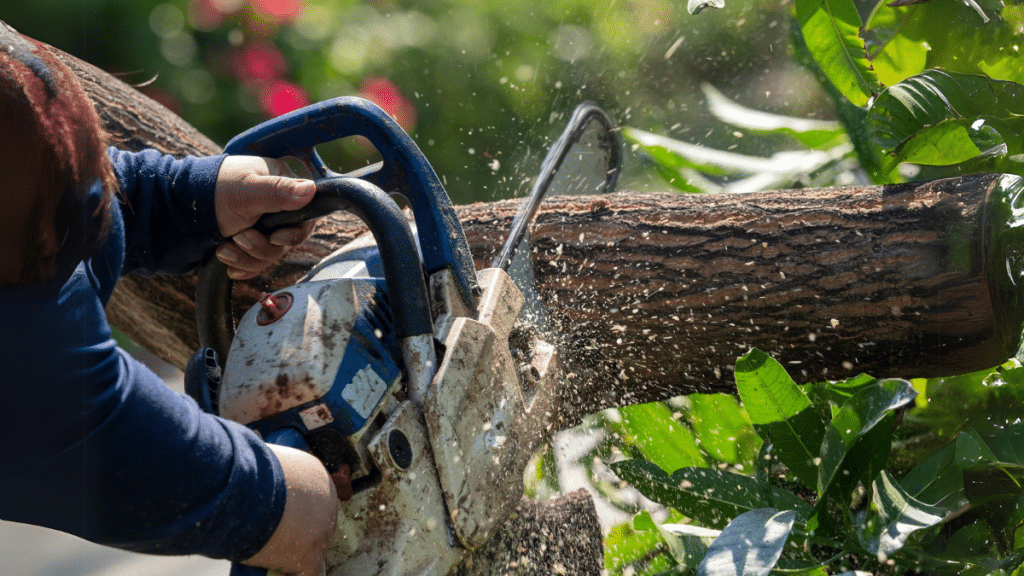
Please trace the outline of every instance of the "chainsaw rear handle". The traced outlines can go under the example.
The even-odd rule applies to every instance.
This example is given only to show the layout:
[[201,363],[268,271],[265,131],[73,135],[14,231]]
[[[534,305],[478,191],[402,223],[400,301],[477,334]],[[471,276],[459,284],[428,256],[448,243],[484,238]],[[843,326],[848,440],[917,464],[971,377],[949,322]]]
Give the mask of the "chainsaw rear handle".
[[[265,234],[341,210],[352,212],[367,224],[378,245],[398,337],[402,338],[433,333],[433,326],[423,268],[419,260],[415,239],[408,223],[395,201],[378,187],[362,179],[338,176],[317,180],[315,197],[300,210],[265,214],[254,227]],[[196,320],[201,346],[213,348],[225,363],[234,333],[231,305],[232,282],[226,273],[226,266],[212,254],[200,268],[196,294]]]
[[292,157],[297,159],[317,178],[339,175],[328,169],[314,147],[319,144],[357,135],[367,138],[381,154],[383,161],[380,165],[349,174],[369,181],[387,192],[402,195],[409,201],[415,218],[426,271],[431,274],[445,268],[451,268],[458,282],[463,300],[470,309],[475,309],[476,297],[480,291],[467,242],[450,200],[438,177],[416,144],[388,113],[372,102],[357,97],[340,97],[311,105],[265,122],[233,138],[223,149],[227,154],[250,154],[275,158]]

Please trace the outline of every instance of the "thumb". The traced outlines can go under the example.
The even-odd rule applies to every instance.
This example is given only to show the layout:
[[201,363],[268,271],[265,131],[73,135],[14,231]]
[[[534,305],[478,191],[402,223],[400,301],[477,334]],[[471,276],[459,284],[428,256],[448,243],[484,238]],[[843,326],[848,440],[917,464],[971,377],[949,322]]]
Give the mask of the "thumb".
[[242,182],[242,195],[246,203],[245,211],[257,217],[266,213],[294,210],[304,207],[313,197],[317,186],[312,180],[291,178],[283,176],[271,175],[249,175]]

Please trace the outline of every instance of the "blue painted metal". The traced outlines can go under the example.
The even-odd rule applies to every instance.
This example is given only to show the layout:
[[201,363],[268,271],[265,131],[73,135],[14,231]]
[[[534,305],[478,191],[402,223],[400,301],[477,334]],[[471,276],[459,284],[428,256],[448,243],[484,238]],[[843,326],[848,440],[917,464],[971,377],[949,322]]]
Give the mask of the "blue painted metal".
[[475,270],[467,242],[450,200],[434,170],[413,140],[383,109],[369,101],[354,97],[340,97],[308,106],[265,122],[233,138],[224,149],[228,154],[251,154],[274,158],[295,157],[317,178],[339,175],[327,167],[315,149],[315,145],[353,136],[364,136],[375,146],[384,161],[379,166],[353,174],[374,184],[389,193],[403,195],[408,201],[414,214],[426,271],[430,274],[449,267],[457,278],[463,300],[473,310],[479,290]]

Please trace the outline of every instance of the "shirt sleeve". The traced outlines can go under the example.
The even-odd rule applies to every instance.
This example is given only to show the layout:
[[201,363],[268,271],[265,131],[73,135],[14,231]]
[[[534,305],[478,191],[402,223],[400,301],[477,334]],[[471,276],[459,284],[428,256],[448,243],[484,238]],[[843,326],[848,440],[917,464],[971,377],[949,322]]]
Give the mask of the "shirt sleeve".
[[[8,307],[0,335],[0,347],[12,355],[0,383],[6,409],[0,425],[0,518],[49,527],[123,549],[162,554],[198,554],[237,561],[251,557],[265,545],[280,521],[287,496],[283,471],[273,453],[249,428],[202,412],[190,397],[171,391],[155,375],[124,352],[112,338],[103,307],[121,268],[128,218],[122,219],[123,204],[115,205],[112,232],[100,252],[53,285],[1,290]],[[154,264],[176,250],[161,248]],[[147,245],[146,239],[136,239],[136,247]],[[201,215],[191,221],[201,228]],[[137,233],[145,232],[136,219]],[[138,191],[125,190],[130,199]]]
[[124,273],[135,272],[147,275],[156,273],[181,274],[195,268],[206,254],[223,240],[217,223],[214,205],[214,192],[217,174],[225,155],[198,158],[189,156],[180,159],[151,150],[136,152],[122,151],[112,147],[108,151],[121,187],[122,210],[125,227],[125,248]]

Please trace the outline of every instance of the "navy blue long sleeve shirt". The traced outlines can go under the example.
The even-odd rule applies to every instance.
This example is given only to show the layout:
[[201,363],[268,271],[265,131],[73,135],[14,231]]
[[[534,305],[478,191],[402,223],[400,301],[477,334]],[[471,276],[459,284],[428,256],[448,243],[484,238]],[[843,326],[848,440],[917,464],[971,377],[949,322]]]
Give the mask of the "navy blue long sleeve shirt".
[[[192,269],[220,240],[212,195],[222,157],[176,159],[151,151],[132,153],[109,150],[122,189],[121,200],[115,198],[112,230],[99,252],[47,286],[25,287],[0,291],[7,306],[0,325],[0,348],[9,354],[0,387],[4,415],[0,416],[0,518],[49,527],[114,547],[157,554],[198,554],[237,561],[253,556],[269,539],[283,514],[286,492],[283,472],[275,456],[253,432],[243,426],[202,412],[190,398],[169,389],[159,378],[125,352],[112,339],[104,308],[121,274],[181,273]],[[94,189],[91,200],[98,201],[99,189]]]

